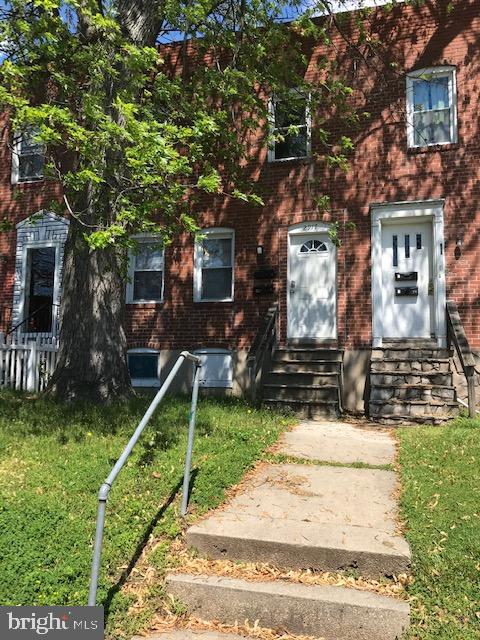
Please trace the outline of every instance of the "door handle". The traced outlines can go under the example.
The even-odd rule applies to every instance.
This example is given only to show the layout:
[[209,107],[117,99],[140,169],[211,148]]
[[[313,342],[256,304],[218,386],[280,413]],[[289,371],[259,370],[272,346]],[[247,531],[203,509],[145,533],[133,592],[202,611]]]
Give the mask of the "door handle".
[[294,280],[293,279],[290,283],[290,293],[294,293],[295,291],[296,284]]

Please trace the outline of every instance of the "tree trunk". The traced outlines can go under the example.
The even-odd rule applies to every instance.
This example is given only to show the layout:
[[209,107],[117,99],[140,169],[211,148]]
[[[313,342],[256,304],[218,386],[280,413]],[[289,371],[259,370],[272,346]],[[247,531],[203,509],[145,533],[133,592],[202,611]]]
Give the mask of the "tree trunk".
[[127,345],[124,324],[125,285],[122,264],[122,250],[116,247],[92,251],[86,244],[83,238],[84,229],[75,219],[71,219],[65,251],[60,313],[61,323],[57,366],[47,389],[47,395],[65,401],[112,402],[126,399],[133,393],[126,358]]

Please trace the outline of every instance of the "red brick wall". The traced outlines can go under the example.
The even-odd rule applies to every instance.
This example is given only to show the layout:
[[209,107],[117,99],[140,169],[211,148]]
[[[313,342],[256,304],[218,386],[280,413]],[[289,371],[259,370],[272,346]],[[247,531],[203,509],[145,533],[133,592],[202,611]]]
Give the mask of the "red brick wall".
[[15,224],[42,209],[48,209],[50,202],[59,198],[59,190],[57,185],[50,181],[41,181],[16,185],[14,190],[11,185],[11,155],[8,141],[7,118],[0,115],[0,222],[1,228],[12,229],[8,231],[0,230],[0,331],[5,331],[11,328],[11,320],[15,263],[16,239]]
[[[396,63],[396,70],[389,69],[371,57],[368,68],[362,60],[355,69],[343,38],[336,35],[334,42],[340,67],[351,79],[356,107],[372,115],[354,135],[356,147],[348,174],[328,169],[318,160],[267,164],[265,146],[258,139],[252,146],[251,175],[258,179],[266,207],[259,208],[220,198],[203,201],[197,212],[202,227],[225,226],[235,228],[235,301],[231,303],[193,303],[193,240],[185,235],[165,251],[165,302],[160,305],[127,305],[126,318],[130,345],[169,348],[188,348],[198,346],[217,346],[247,348],[253,339],[261,317],[271,302],[278,297],[281,307],[281,330],[285,336],[287,241],[287,226],[301,221],[321,219],[323,215],[313,210],[312,196],[321,193],[330,194],[333,211],[342,213],[357,224],[338,252],[338,333],[340,345],[346,347],[368,347],[371,341],[370,216],[369,207],[372,203],[445,198],[445,226],[447,281],[447,295],[457,301],[472,347],[480,349],[479,201],[480,195],[480,145],[478,109],[477,105],[480,81],[480,0],[455,1],[453,11],[447,11],[445,2],[430,2],[419,8],[401,5],[388,13],[377,11],[370,20],[369,29],[384,43],[389,43],[386,59]],[[419,151],[407,150],[405,116],[405,71],[441,64],[455,65],[457,69],[458,117],[458,143]],[[2,215],[17,220],[46,205],[52,194],[41,194],[38,188],[28,185],[21,187],[22,200],[12,200],[9,184],[10,161],[4,141],[0,148],[0,204]],[[8,323],[14,250],[14,234],[0,235],[0,254],[9,256],[7,263],[0,261],[2,328]],[[255,248],[258,243],[265,246],[265,263],[276,268],[275,296],[259,297],[253,294],[253,273],[257,267]],[[307,75],[315,79],[317,50],[313,50]],[[455,240],[458,235],[465,236],[461,256],[455,255]]]

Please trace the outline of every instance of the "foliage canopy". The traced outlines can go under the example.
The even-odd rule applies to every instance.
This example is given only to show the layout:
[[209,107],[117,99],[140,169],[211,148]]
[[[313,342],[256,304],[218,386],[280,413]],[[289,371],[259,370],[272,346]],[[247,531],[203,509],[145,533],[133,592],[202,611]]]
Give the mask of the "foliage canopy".
[[[329,71],[329,21],[314,19],[314,14],[330,10],[327,2],[310,2],[307,10],[299,0],[204,0],[193,3],[171,0],[146,2],[117,0],[9,0],[0,7],[0,108],[8,110],[13,132],[34,126],[38,141],[45,145],[47,176],[60,181],[65,199],[61,206],[82,226],[89,245],[94,248],[130,243],[133,233],[160,233],[166,243],[178,229],[195,230],[193,211],[196,199],[203,193],[218,193],[259,204],[262,200],[246,177],[245,167],[252,158],[251,140],[261,132],[267,144],[273,134],[269,129],[268,96],[274,96],[293,109],[308,95],[311,109],[351,116],[348,107],[349,86]],[[335,145],[318,121],[315,134],[321,142],[321,152],[332,162],[342,165],[352,142],[344,135]],[[317,59],[317,80],[311,84],[304,79],[311,45],[323,41],[326,55]],[[285,23],[285,15],[298,17]]]

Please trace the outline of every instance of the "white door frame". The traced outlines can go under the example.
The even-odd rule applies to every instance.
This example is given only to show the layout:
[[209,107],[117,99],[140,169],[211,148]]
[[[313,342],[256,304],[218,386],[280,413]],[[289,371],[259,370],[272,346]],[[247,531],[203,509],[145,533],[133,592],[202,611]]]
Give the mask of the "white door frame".
[[[288,231],[287,262],[287,288],[286,292],[287,304],[287,339],[296,339],[289,335],[290,319],[289,320],[290,310],[290,300],[289,296],[290,276],[290,259],[291,237],[296,235],[319,234],[328,234],[330,226],[330,224],[322,221],[305,221],[289,226]],[[338,288],[337,283],[337,251],[335,246],[332,242],[332,246],[334,265],[335,293],[334,333],[332,337],[324,340],[327,342],[338,339],[337,328]],[[308,338],[304,339],[308,342]],[[319,338],[320,342],[323,339]]]
[[383,321],[382,248],[382,222],[386,221],[399,220],[403,218],[414,218],[419,222],[432,222],[432,246],[434,294],[434,329],[438,347],[446,347],[447,342],[446,329],[446,288],[444,238],[444,199],[434,200],[385,203],[371,205],[372,279],[372,313],[373,347],[382,347],[383,333]]

